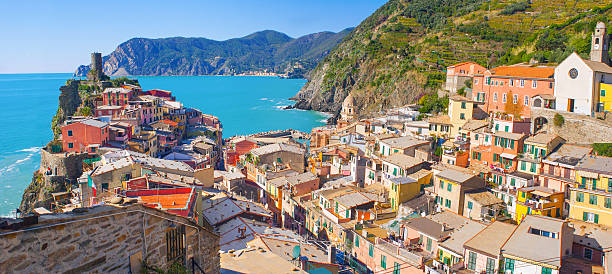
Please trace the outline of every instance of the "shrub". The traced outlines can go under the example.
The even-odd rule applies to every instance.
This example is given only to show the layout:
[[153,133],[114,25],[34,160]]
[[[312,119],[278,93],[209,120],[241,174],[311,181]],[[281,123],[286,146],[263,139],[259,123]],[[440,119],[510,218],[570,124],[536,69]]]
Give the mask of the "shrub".
[[528,7],[529,9],[530,5],[528,1],[524,1],[522,2],[517,2],[509,5],[504,8],[505,9],[500,12],[500,15],[512,15],[518,12],[524,12]]
[[557,113],[557,115],[556,113],[553,119],[553,122],[556,127],[561,127],[563,126],[565,121],[563,116]]
[[612,143],[596,143],[592,144],[593,148],[597,155],[612,157]]

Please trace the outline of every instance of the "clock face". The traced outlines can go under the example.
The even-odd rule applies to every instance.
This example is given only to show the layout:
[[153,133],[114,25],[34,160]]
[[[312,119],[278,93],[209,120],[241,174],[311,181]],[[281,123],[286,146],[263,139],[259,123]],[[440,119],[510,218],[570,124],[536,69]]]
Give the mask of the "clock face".
[[569,72],[569,76],[573,79],[576,79],[578,75],[578,70],[576,68],[572,68]]

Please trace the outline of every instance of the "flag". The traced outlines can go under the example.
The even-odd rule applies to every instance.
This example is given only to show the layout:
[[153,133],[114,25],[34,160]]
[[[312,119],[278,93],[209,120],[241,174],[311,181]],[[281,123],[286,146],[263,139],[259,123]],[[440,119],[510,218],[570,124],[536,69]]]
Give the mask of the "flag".
[[88,176],[88,186],[92,188],[92,198],[96,196],[96,188],[95,184],[91,178],[92,177]]

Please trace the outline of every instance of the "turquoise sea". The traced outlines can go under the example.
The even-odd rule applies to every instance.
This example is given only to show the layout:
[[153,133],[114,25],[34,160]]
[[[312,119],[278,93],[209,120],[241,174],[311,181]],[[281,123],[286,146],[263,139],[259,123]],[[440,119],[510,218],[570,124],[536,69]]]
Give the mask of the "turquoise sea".
[[[293,80],[270,77],[183,76],[169,76],[167,77],[137,77],[144,89],[159,89],[170,90],[185,106],[194,107],[220,118],[224,127],[224,138],[235,135],[249,134],[264,131],[290,128],[308,132],[314,127],[323,125],[328,117],[322,113],[298,110],[281,110],[292,102],[286,99],[294,95],[304,84],[306,80]],[[0,74],[0,115],[3,119],[0,125],[0,216],[7,216],[19,206],[24,188],[29,184],[33,172],[39,167],[40,157],[39,149],[51,139],[50,122],[57,109],[59,87],[73,75],[65,72],[64,74]]]

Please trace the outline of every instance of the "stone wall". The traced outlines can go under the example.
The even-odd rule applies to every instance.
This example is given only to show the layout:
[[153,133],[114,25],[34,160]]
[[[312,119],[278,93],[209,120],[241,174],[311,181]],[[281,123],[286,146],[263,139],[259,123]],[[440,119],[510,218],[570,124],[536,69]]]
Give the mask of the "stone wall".
[[[170,265],[167,260],[166,235],[168,231],[181,226],[185,226],[185,262],[187,270],[191,269],[191,257],[207,273],[220,273],[219,250],[219,236],[182,217],[139,205],[122,208],[103,206],[89,208],[89,212],[52,215],[43,215],[39,218],[43,221],[35,227],[16,231],[0,231],[0,272],[17,273],[127,273],[131,270],[137,274],[142,267],[142,259],[149,266],[154,266],[166,270]],[[45,216],[51,216],[51,222],[45,222]]]
[[[565,139],[568,143],[583,144],[588,144],[604,142],[612,142],[612,117],[608,117],[608,119],[603,120],[580,114],[565,112],[559,112],[541,108],[531,108],[532,126],[532,133],[534,133],[534,126],[537,121],[544,118],[546,122],[538,132],[546,132],[556,134]],[[553,121],[554,117],[557,113],[564,117],[564,123],[562,127],[555,126]]]

